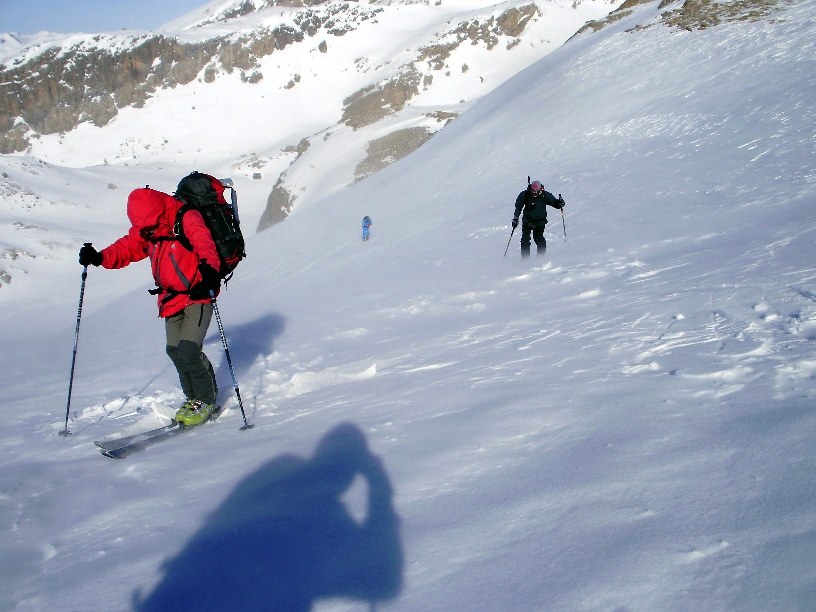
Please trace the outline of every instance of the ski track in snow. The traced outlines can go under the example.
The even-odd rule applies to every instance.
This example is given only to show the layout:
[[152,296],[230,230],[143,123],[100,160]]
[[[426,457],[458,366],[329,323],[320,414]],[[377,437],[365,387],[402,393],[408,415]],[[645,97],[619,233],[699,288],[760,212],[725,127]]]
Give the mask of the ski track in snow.
[[[362,384],[394,389],[407,411],[396,411],[376,428],[384,445],[400,448],[412,428],[447,430],[456,422],[458,444],[441,457],[449,466],[437,476],[418,459],[423,482],[406,484],[403,503],[419,507],[463,495],[469,488],[490,489],[512,465],[525,474],[513,487],[522,498],[542,473],[533,467],[543,452],[548,473],[542,482],[553,491],[569,486],[573,502],[568,508],[543,509],[537,496],[515,506],[516,519],[506,516],[499,499],[487,492],[480,500],[480,523],[459,525],[464,541],[477,541],[483,521],[506,524],[508,540],[516,542],[521,556],[530,545],[517,525],[535,525],[555,534],[561,525],[593,532],[592,517],[580,509],[607,505],[606,521],[616,521],[618,531],[636,539],[664,538],[648,526],[671,512],[666,504],[681,499],[687,486],[666,488],[667,501],[632,506],[632,490],[614,487],[616,469],[630,469],[629,461],[665,457],[653,473],[641,467],[643,478],[659,490],[663,481],[675,482],[677,475],[698,472],[727,491],[728,469],[735,450],[723,448],[721,458],[698,450],[700,430],[717,431],[733,418],[727,407],[745,394],[812,402],[815,397],[816,302],[811,291],[814,269],[787,265],[758,275],[758,269],[787,259],[785,249],[796,249],[797,235],[748,248],[736,264],[710,261],[706,249],[678,258],[671,253],[675,243],[692,240],[679,237],[670,244],[642,244],[624,256],[611,252],[605,261],[583,262],[550,236],[552,257],[520,264],[516,257],[464,284],[466,291],[431,292],[385,302],[382,308],[366,313],[370,325],[348,313],[349,328],[331,330],[323,347],[306,344],[296,353],[261,354],[242,374],[250,420],[258,424],[273,423],[276,431],[354,404]],[[70,582],[74,564],[87,565],[138,544],[118,534],[119,512],[92,512],[96,544],[84,541],[83,527],[43,546],[39,559],[26,561]],[[99,430],[106,419],[113,432],[123,423],[125,432],[167,421],[169,405],[181,400],[177,392],[159,392],[141,397],[121,398],[83,409],[70,426],[80,434]],[[708,538],[645,544],[655,555],[626,561],[630,571],[654,572],[654,564],[668,575],[699,573],[695,568],[734,551],[730,533]],[[605,400],[633,386],[636,377],[635,408],[662,415],[659,421],[617,423]],[[152,482],[157,476],[134,460],[125,470],[128,497]],[[374,343],[376,356],[364,361],[343,362],[344,349],[330,349],[363,338]],[[437,393],[482,397],[484,403],[412,403],[413,395],[432,397]],[[480,567],[484,551],[476,543],[462,548],[452,567]],[[421,566],[410,573],[411,582],[431,584],[448,579],[469,585],[468,578],[457,573],[428,576]],[[427,559],[447,552],[431,539],[416,533],[413,553]],[[496,427],[487,436],[477,418],[472,428],[462,427],[461,417],[482,410],[493,414]],[[75,482],[71,478],[35,495],[44,499],[60,498]],[[509,318],[495,319],[509,293],[515,295],[520,309]],[[146,556],[129,570],[157,578],[155,562]],[[583,401],[595,401],[578,412],[569,403],[570,389],[583,388]],[[545,459],[555,444],[574,448],[554,466]],[[30,501],[15,510],[16,523],[24,524],[26,514],[43,515]],[[221,419],[236,424],[237,404],[226,387],[228,409]],[[588,554],[580,546],[563,551],[571,565]],[[410,351],[387,334],[411,335]],[[567,304],[551,317],[546,316],[549,303]],[[149,536],[160,549],[163,533],[159,529]],[[587,606],[606,606],[601,592]],[[603,501],[594,490],[603,481]],[[442,334],[426,334],[422,329],[445,330]],[[216,351],[219,345],[210,339],[208,351]],[[189,492],[200,500],[199,484]],[[540,525],[542,511],[552,525]],[[553,406],[549,397],[568,402]],[[700,243],[722,239],[713,234]],[[109,533],[109,546],[99,546]],[[570,261],[559,264],[557,253]],[[199,432],[211,438],[214,429]]]
[[[785,245],[770,243],[747,252],[744,276],[734,277],[734,268],[702,265],[695,256],[668,266],[659,261],[663,246],[644,245],[624,258],[613,254],[604,262],[511,261],[474,279],[467,291],[431,293],[397,301],[367,316],[371,320],[414,332],[410,353],[383,338],[372,361],[339,363],[331,350],[308,359],[309,346],[297,354],[272,353],[256,361],[243,378],[254,382],[252,420],[262,426],[271,419],[278,429],[354,403],[358,384],[393,386],[401,400],[411,402],[412,389],[427,396],[454,391],[484,397],[484,404],[412,405],[407,413],[395,413],[378,427],[384,444],[399,446],[407,430],[437,422],[436,429],[447,431],[446,422],[457,422],[459,444],[448,452],[448,467],[435,478],[429,475],[405,492],[404,503],[422,505],[461,495],[471,487],[485,488],[511,466],[530,472],[526,464],[556,443],[576,448],[551,469],[545,481],[550,488],[569,487],[573,501],[569,518],[557,507],[548,513],[538,497],[516,507],[516,521],[500,513],[491,519],[491,494],[479,501],[482,520],[506,523],[510,540],[525,548],[523,531],[513,534],[513,526],[540,522],[542,510],[552,524],[546,530],[583,523],[591,530],[591,515],[581,516],[580,510],[602,503],[594,484],[603,481],[604,502],[619,531],[641,538],[657,537],[647,526],[671,511],[660,502],[632,507],[631,491],[623,487],[616,498],[613,473],[635,458],[677,456],[641,477],[656,483],[698,470],[727,490],[727,472],[716,467],[717,458],[697,450],[699,426],[716,431],[732,418],[727,409],[729,399],[751,392],[778,398],[815,399],[816,301],[807,289],[814,280],[812,269],[787,268],[777,276],[775,285],[755,285],[751,271],[762,264],[762,252]],[[670,568],[665,557],[627,560],[630,567],[658,564],[667,573],[685,572],[733,550],[728,532],[709,540],[668,542]],[[178,397],[170,392],[85,408],[78,421],[139,419],[138,424],[166,417],[166,405]],[[666,424],[659,428],[653,421],[616,423],[604,399],[632,386],[627,379],[647,377],[638,384],[637,409],[661,413]],[[50,573],[68,572],[67,550],[86,557],[86,562],[106,557],[106,551],[69,536],[42,549],[42,560]],[[552,406],[547,397],[568,398],[577,384],[597,403],[576,413],[571,405]],[[329,334],[329,346],[362,337],[376,341],[377,329],[358,325]],[[460,416],[482,409],[494,414],[496,427],[488,436],[479,425],[463,429]],[[497,322],[492,314],[511,292],[519,297],[522,308],[517,317]],[[97,537],[104,538],[107,523],[116,548],[128,543],[116,534],[117,514],[95,516]],[[460,550],[457,566],[479,565],[484,551],[476,545]],[[415,552],[422,557],[443,553],[434,542],[419,536]],[[569,316],[541,317],[549,302],[569,302]],[[131,485],[155,478],[135,462],[127,469]],[[530,401],[517,387],[541,386],[540,401]],[[419,569],[410,577],[415,582],[445,580],[444,576],[429,577]],[[501,396],[515,408],[496,409],[493,399]],[[735,451],[724,448],[720,461],[727,467]],[[421,334],[422,327],[448,330],[440,335]],[[682,491],[667,490],[667,501],[682,497]],[[291,405],[293,399],[310,396],[313,401]],[[141,562],[144,572],[155,572],[148,561]],[[468,582],[464,576],[453,574],[446,579]],[[613,450],[622,446],[630,449],[622,457]],[[481,523],[471,525],[475,540]],[[603,606],[603,595],[589,607]],[[698,405],[696,413],[679,407]],[[227,401],[235,419],[235,401]],[[584,557],[579,547],[569,554]],[[552,356],[542,368],[542,355]],[[523,476],[518,491],[526,490]]]

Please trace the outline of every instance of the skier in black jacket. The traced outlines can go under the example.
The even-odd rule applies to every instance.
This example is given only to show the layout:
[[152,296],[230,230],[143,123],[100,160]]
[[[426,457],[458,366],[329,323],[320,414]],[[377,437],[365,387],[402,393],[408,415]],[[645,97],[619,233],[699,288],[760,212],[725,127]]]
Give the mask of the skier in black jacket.
[[527,189],[521,192],[515,200],[515,213],[511,225],[514,230],[517,226],[523,209],[522,223],[521,254],[524,259],[530,256],[531,236],[537,247],[537,255],[543,255],[546,251],[546,241],[544,235],[544,229],[547,223],[547,206],[551,206],[557,209],[562,209],[565,204],[564,200],[556,197],[551,193],[545,190],[539,179],[530,183]]

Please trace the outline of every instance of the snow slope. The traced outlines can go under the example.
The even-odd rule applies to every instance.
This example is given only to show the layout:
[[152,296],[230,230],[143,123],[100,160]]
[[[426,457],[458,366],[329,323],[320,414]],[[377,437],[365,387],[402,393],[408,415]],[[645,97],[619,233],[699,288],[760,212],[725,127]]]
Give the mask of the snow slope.
[[[80,278],[74,255],[44,263],[14,296],[0,290],[4,316],[0,458],[0,609],[110,610],[167,608],[176,597],[206,609],[430,610],[809,610],[816,595],[815,345],[816,123],[813,0],[803,0],[765,18],[686,32],[658,24],[657,4],[645,5],[599,32],[582,34],[489,94],[413,155],[250,238],[248,258],[219,302],[247,418],[255,428],[240,432],[242,422],[215,324],[205,345],[216,366],[227,411],[217,422],[118,462],[100,456],[91,441],[163,420],[180,397],[150,296],[147,268],[88,271],[68,439],[56,435],[63,425]],[[516,233],[505,259],[513,201],[529,173],[567,201],[564,221],[552,210],[547,257],[520,261]],[[125,192],[122,168],[71,169],[2,157],[3,169],[16,183],[62,191],[66,200],[82,201],[81,174],[98,172]],[[81,215],[55,205],[36,214],[64,229],[64,240],[104,244],[124,232],[124,215]],[[178,177],[138,168],[158,189]],[[360,241],[359,221],[367,213],[374,221],[369,242]]]

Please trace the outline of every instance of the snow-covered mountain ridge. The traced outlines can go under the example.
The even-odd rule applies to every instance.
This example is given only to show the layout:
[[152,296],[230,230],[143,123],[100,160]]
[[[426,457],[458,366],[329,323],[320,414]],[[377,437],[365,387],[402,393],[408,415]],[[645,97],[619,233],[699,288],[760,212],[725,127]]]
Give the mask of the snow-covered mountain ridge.
[[[607,0],[535,2],[378,3],[337,2],[289,3],[215,2],[161,33],[126,32],[68,37],[29,46],[0,68],[0,83],[7,95],[0,99],[0,151],[23,151],[51,162],[79,166],[106,164],[167,162],[184,156],[190,164],[206,165],[232,163],[268,180],[269,203],[261,227],[280,221],[307,198],[312,181],[298,177],[297,157],[310,148],[312,157],[328,137],[357,162],[347,175],[332,177],[337,188],[363,178],[420,145],[472,102],[561,43],[585,22],[605,14],[614,6]],[[226,159],[216,159],[205,135],[216,140],[240,133],[241,141]],[[162,123],[174,115],[187,126],[176,141]],[[181,116],[174,101],[193,96],[197,101]],[[306,116],[293,118],[286,108],[307,108]],[[100,143],[88,148],[89,138]],[[201,153],[191,157],[191,147]]]

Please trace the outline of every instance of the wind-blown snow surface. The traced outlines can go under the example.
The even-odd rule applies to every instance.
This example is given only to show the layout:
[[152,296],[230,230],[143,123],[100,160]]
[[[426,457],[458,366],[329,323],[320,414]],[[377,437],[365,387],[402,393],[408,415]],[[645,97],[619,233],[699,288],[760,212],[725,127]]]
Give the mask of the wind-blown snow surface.
[[[768,19],[687,32],[653,24],[656,5],[646,6],[601,32],[580,36],[493,92],[413,155],[250,240],[249,257],[219,301],[247,417],[256,427],[244,432],[215,324],[205,346],[216,365],[228,411],[217,422],[118,462],[99,456],[91,441],[166,418],[167,407],[180,401],[142,264],[123,271],[89,270],[80,335],[69,438],[61,438],[80,274],[54,276],[42,269],[41,293],[2,290],[4,363],[0,490],[2,505],[0,608],[19,610],[119,610],[180,592],[194,579],[213,609],[274,609],[270,601],[306,602],[319,610],[363,610],[380,597],[382,610],[807,610],[816,599],[816,354],[816,149],[815,1],[796,2]],[[547,257],[520,262],[516,234],[504,260],[513,201],[529,173],[567,200],[565,242],[559,213],[552,211]],[[360,476],[342,498],[347,510],[321,497],[325,457],[367,476],[374,504],[366,521],[366,483]],[[60,221],[99,245],[126,230],[73,214]],[[352,440],[357,430],[383,467],[363,452],[327,453],[328,440]],[[58,184],[79,171],[48,167],[28,180]],[[370,242],[359,240],[359,221],[367,213],[374,220]],[[24,180],[15,160],[5,158],[8,173]],[[343,512],[368,529],[353,530]]]

